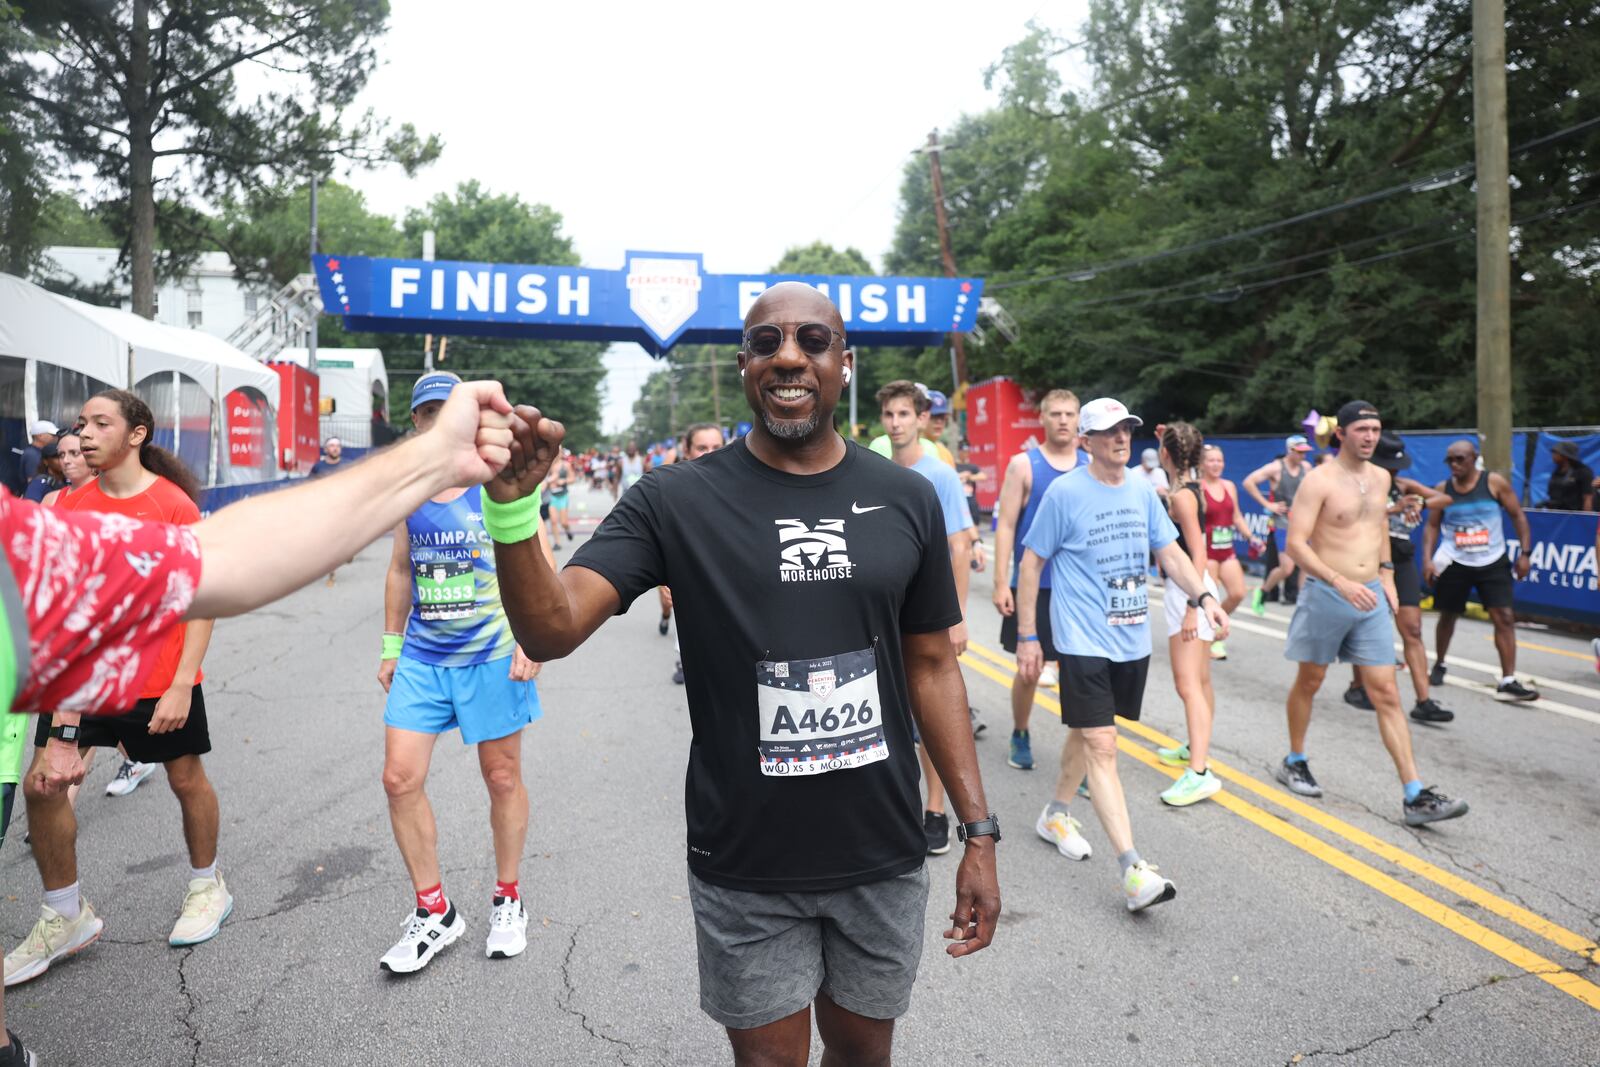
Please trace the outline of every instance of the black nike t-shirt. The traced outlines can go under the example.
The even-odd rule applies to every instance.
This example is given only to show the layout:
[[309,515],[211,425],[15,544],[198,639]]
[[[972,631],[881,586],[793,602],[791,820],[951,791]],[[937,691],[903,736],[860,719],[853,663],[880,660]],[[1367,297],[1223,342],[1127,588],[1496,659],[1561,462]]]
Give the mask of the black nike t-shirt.
[[924,477],[851,443],[839,465],[821,474],[799,477],[763,465],[742,440],[694,461],[657,468],[628,490],[569,564],[594,570],[616,587],[624,611],[636,597],[662,583],[672,590],[693,733],[686,782],[688,862],[696,875],[719,886],[750,891],[821,891],[895,877],[924,862],[919,773],[900,636],[946,629],[960,621],[942,515],[931,484]]

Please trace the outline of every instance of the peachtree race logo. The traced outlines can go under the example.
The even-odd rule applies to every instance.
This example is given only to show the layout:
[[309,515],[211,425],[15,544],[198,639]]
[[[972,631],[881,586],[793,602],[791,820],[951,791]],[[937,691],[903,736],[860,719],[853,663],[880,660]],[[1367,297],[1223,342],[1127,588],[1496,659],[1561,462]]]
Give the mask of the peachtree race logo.
[[697,311],[702,282],[698,258],[641,257],[635,256],[629,258],[626,280],[631,309],[660,342],[667,343],[674,337]]
[[781,582],[807,582],[846,579],[853,576],[853,565],[848,556],[847,544],[843,534],[845,519],[826,519],[818,521],[814,528],[797,519],[777,519],[774,524],[779,528],[780,552],[779,574]]

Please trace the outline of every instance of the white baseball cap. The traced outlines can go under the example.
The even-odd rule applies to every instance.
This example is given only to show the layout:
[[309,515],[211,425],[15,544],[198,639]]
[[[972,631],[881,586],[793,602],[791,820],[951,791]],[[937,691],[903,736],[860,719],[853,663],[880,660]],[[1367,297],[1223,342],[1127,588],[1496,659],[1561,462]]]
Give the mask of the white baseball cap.
[[1082,406],[1079,415],[1079,433],[1091,433],[1109,430],[1126,421],[1130,421],[1137,426],[1142,426],[1143,420],[1130,413],[1124,404],[1114,398],[1104,397],[1095,399]]
[[59,435],[60,431],[56,424],[48,420],[37,420],[30,425],[29,430],[30,437],[45,434]]

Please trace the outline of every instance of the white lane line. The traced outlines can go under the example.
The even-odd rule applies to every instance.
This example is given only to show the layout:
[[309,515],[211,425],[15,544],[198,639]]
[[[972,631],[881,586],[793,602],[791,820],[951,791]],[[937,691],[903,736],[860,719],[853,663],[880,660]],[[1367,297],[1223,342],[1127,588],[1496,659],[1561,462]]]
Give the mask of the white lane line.
[[[1542,696],[1537,701],[1517,702],[1528,709],[1546,711],[1600,726],[1600,713],[1562,703]],[[1286,641],[1286,632],[1235,616],[1230,618],[1230,627],[1237,629]],[[1544,681],[1528,676],[1541,688],[1573,693],[1591,699],[1600,700],[1600,692],[1558,681]],[[1446,658],[1446,664],[1479,671],[1498,679],[1499,675],[1498,667],[1451,655]],[[1485,693],[1493,697],[1495,693],[1494,686],[1446,676],[1446,684]],[[1395,642],[1394,647],[1397,654],[1403,653],[1403,643]],[[1162,599],[1163,593],[1156,592],[1153,599]],[[1278,617],[1269,613],[1268,619],[1274,619]]]

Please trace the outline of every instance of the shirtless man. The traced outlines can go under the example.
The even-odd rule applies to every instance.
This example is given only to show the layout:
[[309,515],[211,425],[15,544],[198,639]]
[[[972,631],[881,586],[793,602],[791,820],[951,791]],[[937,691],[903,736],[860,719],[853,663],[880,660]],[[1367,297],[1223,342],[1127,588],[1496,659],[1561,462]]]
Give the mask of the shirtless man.
[[1369,461],[1380,439],[1382,424],[1376,408],[1363,401],[1351,401],[1338,411],[1338,431],[1342,444],[1337,460],[1313,469],[1301,484],[1290,519],[1286,551],[1307,577],[1290,627],[1284,656],[1300,665],[1286,704],[1291,751],[1275,773],[1278,780],[1300,796],[1319,797],[1323,792],[1310,771],[1304,749],[1314,697],[1335,657],[1354,665],[1378,716],[1380,733],[1404,786],[1404,823],[1415,826],[1460,816],[1468,811],[1467,803],[1425,787],[1417,773],[1395,674],[1393,614],[1399,609],[1385,507],[1392,475]]

